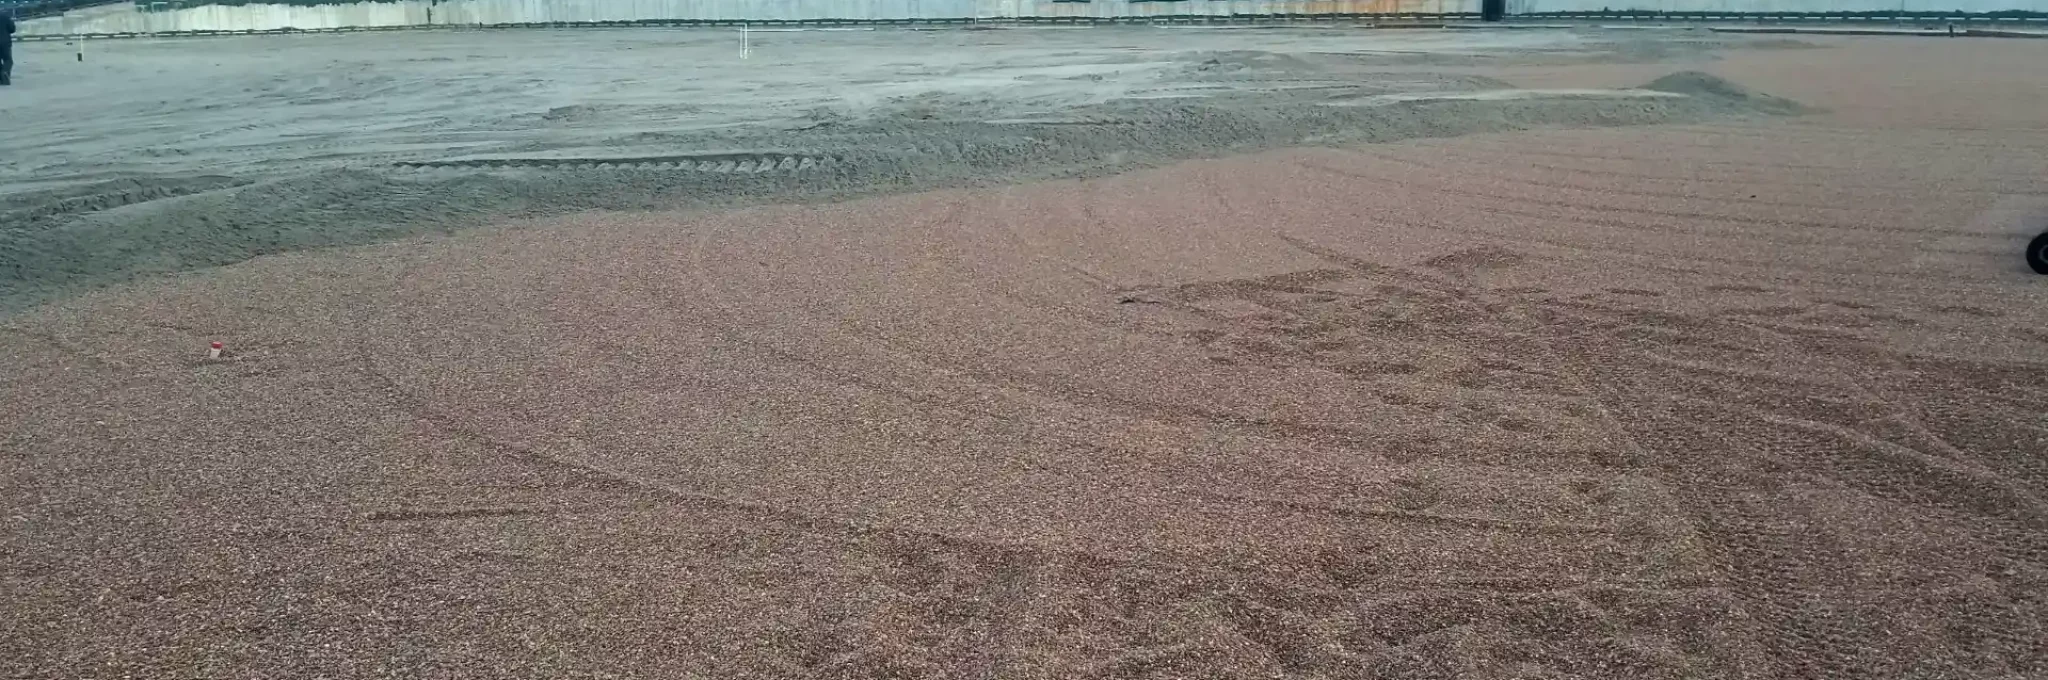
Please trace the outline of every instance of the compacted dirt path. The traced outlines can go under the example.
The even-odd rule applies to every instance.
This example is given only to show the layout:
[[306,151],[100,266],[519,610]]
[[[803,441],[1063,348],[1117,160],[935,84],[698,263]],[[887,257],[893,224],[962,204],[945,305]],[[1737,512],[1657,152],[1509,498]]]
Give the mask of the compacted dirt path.
[[[1843,41],[1822,49],[1744,53],[1709,70],[1829,110],[1793,119],[1514,133],[1251,155],[1096,179],[711,213],[592,213],[425,241],[284,256],[78,296],[4,321],[0,567],[0,668],[21,677],[627,677],[2026,678],[2048,671],[2048,286],[2017,264],[2026,225],[2048,202],[2048,121],[2038,117],[2048,47],[1998,42]],[[1567,70],[1528,69],[1519,78],[1569,80]],[[228,344],[224,361],[202,359],[210,339]],[[1643,80],[1618,68],[1581,77]]]

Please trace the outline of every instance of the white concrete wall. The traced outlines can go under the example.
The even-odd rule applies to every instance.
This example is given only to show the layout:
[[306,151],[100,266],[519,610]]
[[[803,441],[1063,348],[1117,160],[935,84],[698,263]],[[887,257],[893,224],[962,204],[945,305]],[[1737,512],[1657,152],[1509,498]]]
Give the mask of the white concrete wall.
[[1712,12],[1735,13],[1791,12],[1815,13],[1834,12],[1954,12],[1981,13],[2006,10],[2048,12],[2048,0],[1508,0],[1509,14],[1535,13],[1644,10],[1670,12]]
[[1130,2],[1126,0],[1099,0],[1089,3],[1058,3],[1047,0],[442,0],[406,0],[309,6],[269,4],[213,5],[157,12],[142,11],[125,4],[91,8],[66,15],[23,22],[21,32],[28,35],[225,30],[307,29],[428,24],[429,8],[435,25],[502,24],[660,19],[674,20],[933,19],[1045,17],[1129,17],[1191,15],[1360,14],[1411,13],[1478,13],[1480,0],[1184,0],[1176,2]]
[[426,2],[363,2],[358,3],[312,6],[273,4],[211,5],[156,12],[142,11],[127,3],[96,7],[67,13],[59,17],[40,18],[19,22],[18,33],[25,35],[64,35],[84,33],[138,33],[207,30],[270,30],[284,28],[310,29],[425,24],[427,19]]
[[[1088,3],[1057,3],[1046,0],[443,0],[405,0],[307,6],[276,4],[208,5],[150,13],[125,3],[86,9],[60,16],[23,21],[19,31],[25,35],[300,29],[418,25],[508,24],[659,19],[676,20],[931,19],[1049,17],[1231,16],[1293,14],[1478,13],[1480,0],[1186,0],[1174,2],[1131,2],[1127,0],[1098,0]],[[1984,12],[2016,9],[2048,12],[2048,0],[1507,0],[1510,14],[1577,11],[1630,10],[1727,12],[1950,11]]]

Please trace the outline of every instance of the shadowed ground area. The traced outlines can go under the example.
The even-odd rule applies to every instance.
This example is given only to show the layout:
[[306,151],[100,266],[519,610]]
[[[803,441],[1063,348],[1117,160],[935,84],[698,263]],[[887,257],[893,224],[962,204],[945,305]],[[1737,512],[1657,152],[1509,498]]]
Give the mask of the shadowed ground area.
[[[2020,678],[2048,673],[2048,288],[2018,264],[2018,250],[2048,199],[2045,46],[2018,41],[1834,42],[1817,49],[1741,52],[1702,69],[1823,111],[1646,126],[1541,130],[1264,152],[1103,177],[708,212],[581,212],[424,240],[276,256],[75,296],[4,319],[0,564],[9,616],[0,617],[0,668],[21,676],[1325,678]],[[1651,82],[1664,64],[1475,65],[1521,87],[1606,88]],[[228,344],[226,361],[201,358],[214,339]]]

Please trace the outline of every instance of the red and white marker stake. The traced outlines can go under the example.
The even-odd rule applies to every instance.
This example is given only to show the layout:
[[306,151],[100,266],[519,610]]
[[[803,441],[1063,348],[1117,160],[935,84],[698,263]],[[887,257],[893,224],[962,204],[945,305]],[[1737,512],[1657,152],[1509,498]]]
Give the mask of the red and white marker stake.
[[208,353],[208,359],[220,359],[223,349],[223,343],[216,341],[211,343]]

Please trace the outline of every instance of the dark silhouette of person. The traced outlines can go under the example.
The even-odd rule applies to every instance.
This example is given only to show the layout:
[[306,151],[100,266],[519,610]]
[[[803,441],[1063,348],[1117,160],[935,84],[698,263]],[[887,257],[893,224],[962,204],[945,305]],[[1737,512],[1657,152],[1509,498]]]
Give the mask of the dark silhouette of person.
[[11,73],[14,63],[11,44],[13,35],[16,29],[12,8],[5,10],[0,10],[0,86],[11,84]]

